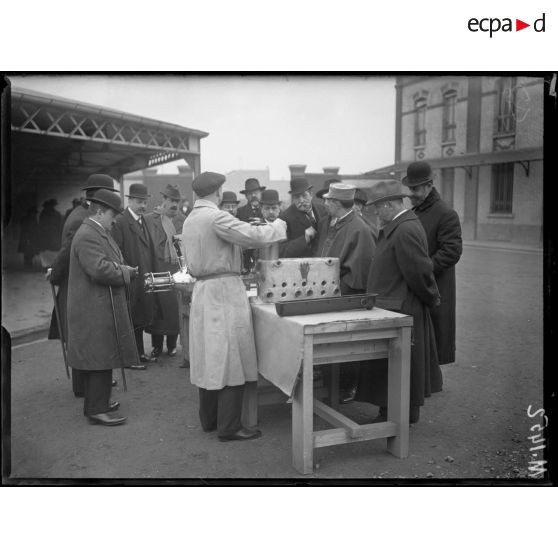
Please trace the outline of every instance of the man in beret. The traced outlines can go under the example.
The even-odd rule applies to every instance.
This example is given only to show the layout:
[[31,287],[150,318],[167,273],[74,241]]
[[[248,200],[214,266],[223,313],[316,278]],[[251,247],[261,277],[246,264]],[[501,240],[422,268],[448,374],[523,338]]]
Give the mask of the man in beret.
[[[67,301],[71,243],[76,232],[86,218],[90,217],[94,214],[90,208],[90,198],[101,188],[118,194],[118,190],[114,189],[114,180],[110,176],[102,174],[93,174],[88,177],[86,185],[82,190],[85,194],[85,199],[71,211],[64,224],[61,237],[61,248],[57,254],[46,278],[53,284],[58,286],[57,301],[61,323],[61,332],[59,328],[54,309],[52,313],[48,339],[68,339],[67,322]],[[82,375],[78,369],[72,369],[72,387],[75,397],[83,397],[84,393],[83,379]],[[117,381],[113,380],[113,386]]]
[[280,244],[280,258],[297,258],[312,257],[317,246],[317,234],[319,222],[327,217],[326,209],[312,201],[312,187],[305,177],[297,177],[290,180],[291,205],[279,216],[287,223],[287,242]]
[[127,418],[117,414],[118,403],[110,404],[112,369],[139,363],[125,289],[137,270],[125,264],[121,251],[109,233],[117,215],[122,211],[120,194],[104,189],[99,189],[90,198],[92,215],[85,219],[75,234],[70,249],[67,320],[68,324],[68,364],[81,371],[84,382],[84,413],[92,424],[115,426],[124,423]]
[[[152,236],[154,253],[153,268],[154,272],[169,272],[173,274],[179,271],[180,267],[176,250],[173,243],[173,237],[177,233],[172,220],[176,215],[182,197],[177,187],[169,184],[162,193],[162,203],[151,212],[145,215],[145,219]],[[175,290],[153,294],[156,301],[154,317],[151,323],[146,327],[146,331],[152,335],[152,348],[151,357],[156,358],[162,353],[165,335],[168,356],[175,357],[177,352],[176,348],[178,335],[180,330],[179,323],[178,296]]]
[[[378,295],[376,301],[378,307],[413,316],[413,340],[411,346],[410,385],[410,422],[415,424],[419,420],[420,408],[424,403],[424,398],[442,389],[442,377],[438,362],[433,327],[428,309],[440,304],[440,297],[434,276],[432,262],[428,256],[426,236],[423,228],[415,214],[404,206],[403,199],[408,196],[402,192],[401,182],[393,181],[382,181],[374,186],[370,202],[377,211],[381,225],[374,259],[370,269],[367,291]],[[367,368],[361,368],[356,399],[370,402],[381,407],[376,421],[387,421],[387,359],[367,361]]]
[[237,215],[239,202],[235,193],[231,191],[223,191],[223,197],[221,205],[221,209],[228,212],[232,215],[236,217]]
[[120,249],[127,264],[138,269],[138,273],[132,282],[130,292],[130,304],[135,337],[140,363],[131,367],[138,370],[146,369],[146,363],[157,360],[145,354],[143,334],[145,330],[153,320],[155,308],[153,295],[144,291],[144,274],[154,272],[154,253],[153,234],[149,227],[149,223],[145,219],[149,195],[147,187],[140,183],[133,183],[129,188],[127,209],[117,217],[111,233]]
[[[328,190],[323,197],[329,217],[320,222],[318,246],[316,252],[316,257],[332,257],[339,258],[340,264],[340,287],[342,295],[359,294],[366,293],[368,275],[375,249],[375,242],[370,229],[358,215],[353,211],[355,191],[355,187],[349,184],[338,183],[333,182],[329,186]],[[340,380],[341,394],[341,402],[346,403],[354,399],[356,392],[356,384],[358,380],[359,363],[342,363]]]
[[195,178],[192,187],[197,196],[192,213],[185,222],[181,239],[189,272],[195,279],[190,315],[190,381],[199,388],[199,415],[203,430],[208,432],[216,430],[221,441],[239,441],[253,439],[261,436],[260,430],[244,428],[240,422],[245,382],[257,382],[257,364],[251,312],[244,284],[240,277],[242,248],[260,248],[285,238],[285,224],[280,218],[272,223],[255,226],[246,223],[219,209],[222,199],[222,187],[226,177],[213,172],[204,172]]
[[458,214],[443,201],[433,184],[433,176],[431,166],[426,162],[420,161],[409,164],[407,174],[402,181],[410,190],[410,199],[415,213],[425,229],[428,243],[428,252],[433,264],[434,275],[441,295],[441,305],[430,310],[435,332],[439,363],[446,364],[455,362],[456,338],[456,288],[455,267],[462,253],[462,232]]

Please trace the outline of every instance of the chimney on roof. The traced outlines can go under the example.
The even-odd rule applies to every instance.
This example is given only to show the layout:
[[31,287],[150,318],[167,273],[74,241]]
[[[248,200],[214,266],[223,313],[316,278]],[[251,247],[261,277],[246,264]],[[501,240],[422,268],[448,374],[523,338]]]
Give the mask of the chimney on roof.
[[304,176],[306,168],[306,165],[300,165],[297,164],[293,165],[289,165],[289,169],[291,174],[291,178],[296,177]]
[[340,167],[336,166],[338,167],[331,166],[333,167],[323,167],[323,170],[324,174],[338,175],[339,173]]

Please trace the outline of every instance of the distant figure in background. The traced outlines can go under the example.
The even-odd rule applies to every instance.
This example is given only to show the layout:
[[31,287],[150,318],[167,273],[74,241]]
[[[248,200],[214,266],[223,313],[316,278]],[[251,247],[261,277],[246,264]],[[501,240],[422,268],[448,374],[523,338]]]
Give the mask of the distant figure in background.
[[154,259],[152,235],[145,218],[147,203],[149,196],[147,187],[139,182],[130,185],[128,196],[128,205],[125,211],[116,217],[116,221],[111,231],[112,236],[118,245],[127,264],[133,267],[138,267],[138,274],[132,281],[130,287],[130,304],[136,342],[140,363],[132,365],[131,369],[142,370],[146,369],[146,363],[151,362],[153,359],[145,354],[143,336],[145,328],[152,322],[154,314],[154,296],[144,292],[144,274],[154,272]]
[[55,258],[60,247],[63,219],[62,215],[54,207],[58,204],[57,200],[52,198],[47,200],[43,204],[43,209],[39,216],[39,244],[41,264],[45,272],[51,265]]
[[434,275],[440,292],[441,304],[437,307],[430,310],[435,332],[439,363],[446,364],[455,362],[456,340],[456,286],[455,267],[462,253],[462,233],[458,214],[443,201],[433,184],[433,177],[430,165],[426,162],[414,162],[407,167],[407,174],[401,182],[409,188],[413,210],[425,229],[428,243],[428,252],[433,264]]
[[372,232],[375,240],[378,236],[378,226],[377,219],[365,214],[366,209],[365,209],[368,203],[368,198],[366,193],[364,190],[357,188],[355,192],[354,206],[353,210],[369,227]]
[[[178,255],[173,244],[173,236],[177,233],[172,220],[177,214],[181,196],[177,187],[169,184],[162,193],[163,197],[162,203],[150,213],[145,216],[148,227],[152,234],[154,257],[154,271],[176,273],[179,269]],[[152,335],[152,347],[151,358],[157,358],[163,351],[163,344],[165,335],[168,355],[174,357],[177,352],[176,346],[178,335],[180,331],[179,320],[178,300],[176,291],[163,292],[150,295],[156,298],[155,312],[153,320],[145,330]]]
[[221,204],[220,209],[226,211],[232,215],[237,217],[238,206],[240,202],[239,201],[235,193],[231,191],[223,191],[222,203]]
[[[51,283],[58,286],[57,300],[60,316],[62,330],[60,333],[54,309],[52,313],[50,326],[47,339],[61,339],[68,340],[67,317],[67,301],[71,243],[76,232],[86,218],[93,215],[89,208],[89,198],[94,195],[98,190],[103,189],[119,194],[119,191],[113,188],[114,182],[110,175],[94,174],[88,177],[87,184],[83,189],[86,193],[86,197],[83,202],[72,211],[64,223],[61,239],[61,248],[52,264],[52,271],[47,277]],[[83,377],[79,369],[72,369],[72,387],[75,397],[84,397]]]
[[68,217],[76,207],[78,207],[83,202],[83,198],[74,198],[72,201],[72,207],[67,210],[64,215],[64,222],[66,221]]
[[173,224],[177,232],[177,233],[181,233],[184,221],[191,211],[190,204],[189,200],[183,200],[181,205],[180,205],[176,215],[173,219]]
[[305,177],[291,179],[290,183],[291,205],[279,217],[287,223],[287,241],[280,245],[280,258],[297,258],[312,257],[317,246],[317,233],[320,221],[328,216],[324,206],[312,202],[312,186]]
[[[263,191],[261,201],[262,214],[265,222],[272,223],[279,217],[281,210],[281,203],[279,197],[278,191],[273,189]],[[271,260],[279,258],[279,243],[274,243],[264,248],[260,248],[258,251],[258,259],[267,260]]]
[[38,245],[39,239],[39,228],[37,220],[37,209],[35,206],[29,207],[25,215],[20,222],[20,233],[18,249],[18,253],[23,253],[24,269],[29,270],[33,270],[33,257],[39,253]]

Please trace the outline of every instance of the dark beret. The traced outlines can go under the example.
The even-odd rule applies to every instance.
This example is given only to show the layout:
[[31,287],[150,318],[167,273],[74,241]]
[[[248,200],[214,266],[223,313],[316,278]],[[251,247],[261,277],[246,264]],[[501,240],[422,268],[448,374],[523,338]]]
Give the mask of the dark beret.
[[224,184],[226,177],[221,174],[213,172],[203,172],[195,178],[192,184],[192,188],[196,195],[200,197],[208,196],[216,191]]

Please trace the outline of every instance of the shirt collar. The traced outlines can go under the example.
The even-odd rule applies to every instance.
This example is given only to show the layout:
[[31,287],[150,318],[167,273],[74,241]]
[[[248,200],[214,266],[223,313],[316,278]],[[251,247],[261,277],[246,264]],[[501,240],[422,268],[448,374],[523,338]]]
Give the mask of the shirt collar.
[[392,220],[393,221],[402,214],[407,211],[409,210],[406,208],[404,209],[394,216]]
[[139,221],[141,217],[142,216],[138,215],[128,206],[128,210],[136,221]]

